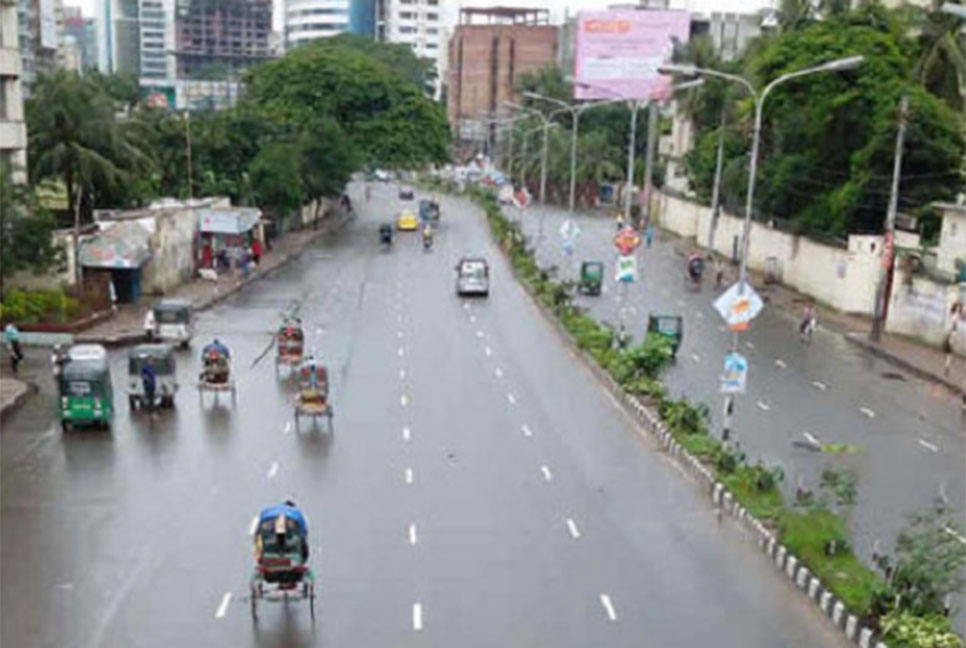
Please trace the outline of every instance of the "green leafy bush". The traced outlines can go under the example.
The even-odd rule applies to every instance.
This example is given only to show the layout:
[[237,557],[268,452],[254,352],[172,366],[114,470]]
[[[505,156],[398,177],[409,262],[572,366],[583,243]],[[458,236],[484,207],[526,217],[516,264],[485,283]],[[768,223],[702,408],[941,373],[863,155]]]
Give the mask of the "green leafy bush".
[[61,291],[47,291],[41,290],[29,291],[17,289],[12,289],[6,293],[2,305],[3,320],[23,324],[30,324],[40,322],[50,322],[63,323],[71,320],[78,314],[80,309],[79,304],[76,300],[67,296]]
[[885,642],[892,648],[962,648],[963,642],[957,635],[952,632],[948,618],[940,615],[917,616],[903,609],[886,615],[882,619],[882,628]]

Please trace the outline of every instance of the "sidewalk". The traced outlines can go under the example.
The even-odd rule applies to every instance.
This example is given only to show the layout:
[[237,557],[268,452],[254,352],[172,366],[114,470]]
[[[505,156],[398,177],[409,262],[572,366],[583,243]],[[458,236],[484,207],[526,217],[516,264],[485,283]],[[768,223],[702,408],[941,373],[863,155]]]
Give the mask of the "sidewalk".
[[[920,377],[943,385],[955,393],[961,393],[966,400],[966,358],[954,354],[948,372],[945,371],[945,353],[941,350],[883,332],[880,342],[873,342],[867,337],[872,323],[869,317],[845,314],[816,303],[819,326],[838,332],[849,342]],[[773,283],[767,285],[761,272],[748,271],[751,282],[764,301],[797,317],[801,314],[805,304],[811,302],[811,298],[785,285]],[[677,238],[676,251],[683,256],[698,251],[705,253],[705,249],[695,245],[693,241],[679,238],[673,233],[662,231],[662,236]],[[723,285],[737,281],[737,267],[727,263]]]
[[[199,279],[183,284],[164,297],[174,299],[183,299],[190,302],[194,310],[203,310],[233,294],[247,284],[270,273],[299,254],[316,239],[337,229],[347,221],[343,213],[333,213],[322,221],[318,229],[300,230],[286,234],[272,245],[272,249],[263,253],[260,266],[245,279],[237,270],[222,274],[217,281]],[[94,343],[112,346],[136,343],[144,340],[143,319],[147,310],[157,300],[145,296],[138,304],[121,305],[113,317],[90,328],[75,336],[75,343]]]
[[31,386],[27,383],[18,379],[9,377],[0,377],[0,416],[4,416],[9,412],[14,410],[24,402],[32,391]]

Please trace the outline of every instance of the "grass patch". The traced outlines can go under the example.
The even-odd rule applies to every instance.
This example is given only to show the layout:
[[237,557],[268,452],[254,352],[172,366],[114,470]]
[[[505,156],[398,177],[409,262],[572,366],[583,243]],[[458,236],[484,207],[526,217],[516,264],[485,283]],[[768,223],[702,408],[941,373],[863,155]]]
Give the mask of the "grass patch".
[[864,616],[870,609],[874,593],[884,584],[879,576],[860,562],[847,546],[830,556],[827,549],[830,543],[845,543],[847,537],[844,522],[834,514],[826,510],[806,512],[785,511],[778,519],[781,542],[793,553],[829,588],[838,596],[853,613]]

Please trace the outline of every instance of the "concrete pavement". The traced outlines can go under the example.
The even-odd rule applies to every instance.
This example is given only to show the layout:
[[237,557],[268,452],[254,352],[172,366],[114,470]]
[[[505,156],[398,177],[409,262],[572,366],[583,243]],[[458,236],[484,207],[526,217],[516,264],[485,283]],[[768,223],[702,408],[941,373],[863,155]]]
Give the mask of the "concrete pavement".
[[[378,186],[359,220],[309,248],[299,259],[199,315],[199,342],[216,335],[232,348],[239,393],[237,407],[199,399],[191,384],[198,367],[195,353],[180,354],[178,407],[154,420],[128,410],[124,395],[124,353],[111,352],[118,409],[112,431],[60,433],[38,397],[12,416],[0,439],[0,555],[3,646],[68,646],[471,646],[840,646],[845,642],[752,548],[737,540],[738,528],[717,523],[703,498],[660,456],[643,447],[630,422],[553,334],[513,277],[477,215],[462,201],[445,199],[436,248],[424,253],[415,236],[400,235],[389,254],[378,249],[376,226],[399,208],[392,186]],[[308,515],[313,559],[321,584],[315,624],[302,604],[266,606],[253,624],[246,599],[251,557],[249,530],[257,509],[288,496]],[[272,334],[281,314],[296,309],[304,319],[309,343],[330,367],[336,416],[334,435],[292,424],[293,382],[273,367]],[[493,287],[489,300],[456,299],[451,268],[459,257],[472,252],[491,258]]]

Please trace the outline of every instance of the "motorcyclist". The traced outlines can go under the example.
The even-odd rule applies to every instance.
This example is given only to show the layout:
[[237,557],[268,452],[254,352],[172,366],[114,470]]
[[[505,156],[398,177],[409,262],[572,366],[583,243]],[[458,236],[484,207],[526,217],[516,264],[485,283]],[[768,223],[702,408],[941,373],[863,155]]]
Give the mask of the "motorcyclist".
[[422,238],[424,246],[428,248],[432,246],[433,240],[433,230],[431,225],[428,221],[423,224],[422,230]]
[[704,265],[704,260],[700,253],[692,253],[687,260],[687,273],[692,282],[696,283],[699,282],[703,273]]
[[813,333],[817,327],[817,321],[816,312],[813,304],[807,304],[804,308],[799,328],[800,334],[803,340],[803,341],[810,342]]

